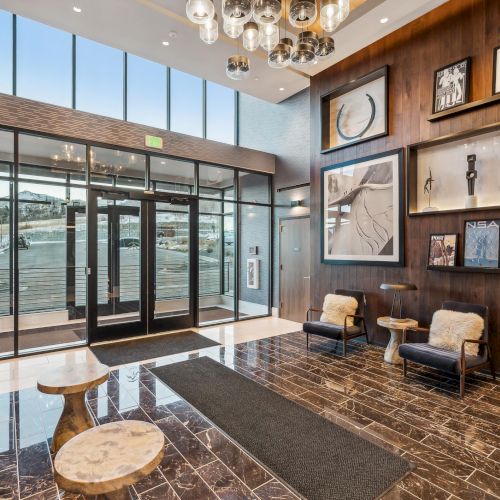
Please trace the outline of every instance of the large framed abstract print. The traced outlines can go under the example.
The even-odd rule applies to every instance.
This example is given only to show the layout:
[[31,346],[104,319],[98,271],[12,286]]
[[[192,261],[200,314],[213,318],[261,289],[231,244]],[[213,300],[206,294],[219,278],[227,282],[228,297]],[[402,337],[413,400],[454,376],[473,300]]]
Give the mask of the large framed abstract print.
[[388,134],[388,65],[342,86],[321,97],[321,152],[324,153],[375,138],[384,136]]
[[500,254],[500,219],[484,219],[482,220],[471,220],[465,221],[464,240],[464,267],[499,268]]
[[323,263],[332,264],[350,264],[400,266],[404,265],[403,186],[403,148],[326,167],[321,169],[322,251],[321,258]]

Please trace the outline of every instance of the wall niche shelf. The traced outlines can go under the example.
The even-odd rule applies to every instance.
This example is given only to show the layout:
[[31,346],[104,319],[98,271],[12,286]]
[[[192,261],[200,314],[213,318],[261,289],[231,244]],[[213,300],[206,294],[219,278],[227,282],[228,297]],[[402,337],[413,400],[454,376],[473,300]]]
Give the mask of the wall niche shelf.
[[470,273],[491,274],[500,274],[500,269],[496,268],[489,268],[456,266],[428,266],[426,270],[433,271],[443,272],[460,273]]
[[429,116],[427,120],[431,122],[437,121],[448,117],[469,111],[495,104],[500,102],[500,93],[483,99],[464,104],[460,106],[446,110],[435,113]]
[[[498,191],[500,184],[500,170],[498,166],[500,159],[500,121],[487,126],[413,144],[407,146],[406,165],[407,216],[432,216],[456,213],[473,214],[477,212],[500,210],[498,199]],[[475,183],[475,193],[478,198],[479,206],[474,208],[465,208],[465,200],[467,193],[466,173],[468,166],[467,155],[476,155],[475,167],[478,173]],[[423,189],[430,172],[432,172],[432,187],[430,204],[438,210],[424,211],[429,201]]]

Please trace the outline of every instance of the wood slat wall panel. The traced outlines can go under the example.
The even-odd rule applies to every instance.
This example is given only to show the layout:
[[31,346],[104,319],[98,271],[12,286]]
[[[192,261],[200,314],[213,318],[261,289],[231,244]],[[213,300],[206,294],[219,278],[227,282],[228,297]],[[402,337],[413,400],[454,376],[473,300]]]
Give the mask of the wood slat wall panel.
[[[392,295],[379,290],[379,285],[384,281],[410,281],[415,283],[419,290],[404,297],[407,315],[419,320],[424,325],[429,323],[433,312],[445,298],[487,304],[491,310],[490,326],[494,333],[493,344],[498,371],[500,363],[500,275],[447,273],[427,271],[426,264],[429,235],[434,232],[463,232],[463,223],[466,218],[500,217],[500,212],[479,212],[472,214],[452,214],[405,218],[405,242],[406,268],[396,268],[361,266],[333,266],[320,263],[320,167],[401,147],[414,143],[498,122],[500,118],[500,105],[497,104],[432,123],[427,120],[432,111],[433,81],[434,70],[467,56],[472,56],[471,101],[491,96],[493,48],[500,45],[500,2],[496,0],[452,0],[323,72],[311,79],[311,296],[314,304],[321,304],[324,295],[337,287],[365,289],[368,299],[368,323],[372,339],[378,343],[386,343],[389,337],[387,331],[376,326],[376,318],[389,312]],[[320,96],[351,80],[373,71],[385,64],[389,64],[389,136],[327,154],[320,155]],[[457,175],[465,177],[466,159],[462,164],[457,166]]]

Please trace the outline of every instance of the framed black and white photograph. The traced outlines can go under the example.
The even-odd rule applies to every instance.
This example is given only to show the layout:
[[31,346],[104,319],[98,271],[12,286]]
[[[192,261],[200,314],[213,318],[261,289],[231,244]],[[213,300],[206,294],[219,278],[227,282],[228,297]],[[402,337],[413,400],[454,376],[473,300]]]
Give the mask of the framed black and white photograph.
[[451,267],[456,266],[458,234],[431,234],[429,242],[428,267],[443,266]]
[[492,90],[493,95],[500,93],[500,45],[494,49],[493,60],[493,92]]
[[259,289],[259,270],[260,272],[259,265],[260,260],[253,258],[249,258],[251,259],[247,259],[247,288],[252,289]]
[[321,97],[321,133],[322,153],[324,153],[375,138],[384,136],[388,134],[388,65],[339,87]]
[[326,167],[321,169],[322,250],[321,258],[323,263],[334,264],[351,264],[404,266],[403,201],[403,148]]
[[435,71],[434,76],[433,113],[437,113],[443,111],[465,104],[469,102],[470,80],[471,58],[469,57],[450,64]]
[[464,267],[499,268],[500,246],[500,219],[484,219],[482,220],[473,220],[465,221],[464,238]]

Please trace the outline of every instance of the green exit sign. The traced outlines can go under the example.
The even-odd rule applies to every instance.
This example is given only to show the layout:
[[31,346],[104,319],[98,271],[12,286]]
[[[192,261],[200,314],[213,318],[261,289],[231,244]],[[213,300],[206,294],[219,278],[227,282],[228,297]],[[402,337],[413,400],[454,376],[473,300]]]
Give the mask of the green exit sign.
[[145,138],[145,145],[148,147],[158,149],[162,149],[163,147],[163,139],[160,137],[156,136],[146,135]]

